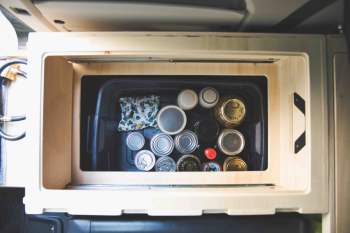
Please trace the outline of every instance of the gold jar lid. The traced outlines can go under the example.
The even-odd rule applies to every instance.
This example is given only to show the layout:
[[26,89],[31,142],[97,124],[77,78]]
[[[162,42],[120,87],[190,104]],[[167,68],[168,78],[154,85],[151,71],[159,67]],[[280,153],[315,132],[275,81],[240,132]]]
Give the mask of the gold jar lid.
[[237,157],[229,157],[224,161],[223,168],[224,171],[246,171],[248,170],[247,165],[241,158]]
[[246,113],[246,109],[245,105],[241,100],[237,99],[230,99],[223,103],[221,111],[225,120],[231,123],[235,123],[239,124],[244,118]]

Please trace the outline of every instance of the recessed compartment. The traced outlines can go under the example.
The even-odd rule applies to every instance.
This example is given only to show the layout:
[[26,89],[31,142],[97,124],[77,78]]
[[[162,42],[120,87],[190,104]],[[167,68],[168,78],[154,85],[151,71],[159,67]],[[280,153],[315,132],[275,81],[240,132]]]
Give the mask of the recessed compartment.
[[[303,135],[307,128],[307,117],[298,107],[293,99],[296,93],[304,104],[304,108],[308,108],[309,78],[307,70],[307,57],[294,55],[276,56],[267,61],[263,56],[253,55],[244,61],[237,56],[233,60],[212,61],[198,60],[177,61],[174,57],[167,58],[170,62],[144,62],[140,59],[132,62],[128,59],[87,56],[77,58],[73,56],[47,56],[44,61],[43,110],[43,187],[47,189],[60,189],[77,185],[141,185],[220,185],[233,186],[238,185],[275,186],[297,191],[307,190],[309,182],[308,175],[310,171],[307,139],[301,142],[299,138]],[[191,88],[197,91],[206,86],[214,86],[221,94],[237,93],[247,99],[250,113],[246,123],[237,128],[247,137],[247,144],[242,156],[248,164],[249,168],[247,172],[178,172],[172,173],[138,172],[132,163],[133,152],[127,151],[124,143],[127,133],[116,132],[112,143],[103,148],[96,154],[89,154],[87,142],[91,127],[87,133],[88,117],[98,114],[96,110],[97,98],[100,88],[111,88],[111,94],[102,96],[108,102],[107,117],[101,120],[113,121],[116,125],[120,118],[120,110],[117,101],[120,96],[140,94],[158,94],[162,96],[161,107],[175,102],[177,94],[184,88]],[[255,87],[261,95],[261,103],[257,103],[246,91]],[[195,121],[205,116],[189,111],[189,130]],[[146,136],[146,144],[154,132],[150,128],[143,131]],[[295,151],[296,141],[300,142],[301,150]],[[171,155],[175,160],[180,156],[175,152]],[[258,109],[261,112],[252,112]],[[54,146],[50,141],[55,141]]]
[[[197,92],[206,87],[214,87],[221,96],[232,94],[240,95],[244,100],[247,106],[247,117],[243,124],[235,128],[245,137],[245,147],[237,156],[243,159],[248,164],[248,171],[265,171],[267,166],[267,76],[232,76],[194,75],[190,76],[182,75],[128,75],[113,76],[107,75],[82,77],[81,109],[80,154],[80,166],[83,171],[141,171],[136,168],[134,158],[138,151],[132,151],[126,145],[126,137],[136,130],[124,132],[118,131],[118,125],[121,119],[121,109],[119,101],[119,97],[147,96],[154,95],[161,97],[159,108],[176,104],[178,94],[184,89],[189,88]],[[209,110],[201,109],[198,104],[194,109],[185,111],[187,118],[186,130],[194,131],[194,124],[203,118],[213,118],[213,109]],[[150,142],[153,136],[161,132],[158,128],[151,127],[136,131],[144,135],[146,142],[143,149],[150,150]],[[198,157],[203,164],[204,158],[203,147],[207,146],[214,147],[215,141],[209,143],[199,140],[199,147],[192,154]],[[170,156],[176,163],[183,154],[174,149]],[[228,156],[218,151],[218,162],[222,165]],[[221,129],[226,128],[221,125]]]

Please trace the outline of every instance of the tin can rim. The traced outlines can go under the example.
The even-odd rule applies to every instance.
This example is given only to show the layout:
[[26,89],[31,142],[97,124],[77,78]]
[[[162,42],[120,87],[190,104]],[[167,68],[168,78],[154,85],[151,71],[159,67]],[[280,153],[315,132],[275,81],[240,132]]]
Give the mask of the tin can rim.
[[[155,135],[154,135],[151,140],[150,144],[151,150],[155,155],[160,156],[166,156],[170,155],[173,151],[174,147],[174,143],[173,138],[169,135],[165,133],[160,133]],[[171,144],[165,149],[167,150],[163,152],[157,149],[157,147],[155,147],[155,143],[161,138],[166,138],[168,143]]]
[[[144,137],[141,133],[137,132],[133,132],[127,136],[126,141],[127,146],[132,150],[136,150],[134,151],[140,150],[142,149],[145,143],[145,139]],[[134,147],[134,146],[130,144],[130,141],[132,137],[136,136],[137,135],[141,140],[140,144],[136,147]]]
[[155,165],[155,169],[157,173],[159,170],[159,163],[165,160],[167,160],[171,161],[171,162],[173,166],[172,166],[174,169],[167,172],[175,172],[176,170],[176,164],[174,160],[170,157],[161,157],[156,161]]
[[[140,150],[135,156],[135,165],[139,170],[148,171],[152,169],[154,167],[155,163],[155,157],[153,153],[151,151],[147,150]],[[139,167],[137,162],[138,158],[143,154],[147,154],[152,160],[151,164],[144,169],[143,169],[140,167]]]
[[[224,129],[219,135],[217,142],[218,146],[221,151],[227,155],[231,156],[239,154],[244,148],[245,146],[245,139],[242,133],[237,130],[233,129]],[[241,141],[241,145],[237,151],[232,151],[234,152],[228,151],[226,150],[222,144],[222,140],[224,136],[225,136],[230,133],[234,133],[238,135],[240,137]]]
[[[194,152],[198,146],[198,138],[196,134],[192,131],[188,130],[184,130],[179,134],[175,136],[174,140],[175,148],[181,153],[186,154]],[[189,149],[188,149],[181,147],[180,142],[181,137],[186,136],[184,135],[188,135],[193,136],[190,138],[194,140],[190,143]]]

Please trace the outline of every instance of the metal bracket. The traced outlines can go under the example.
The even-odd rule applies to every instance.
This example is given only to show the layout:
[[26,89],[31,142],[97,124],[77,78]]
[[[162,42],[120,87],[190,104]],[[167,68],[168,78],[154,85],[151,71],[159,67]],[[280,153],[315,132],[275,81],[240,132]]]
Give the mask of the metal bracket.
[[[303,132],[299,138],[295,141],[294,146],[294,153],[297,154],[306,144],[306,140],[305,131]],[[305,117],[305,100],[296,93],[293,94],[294,104],[304,115]]]

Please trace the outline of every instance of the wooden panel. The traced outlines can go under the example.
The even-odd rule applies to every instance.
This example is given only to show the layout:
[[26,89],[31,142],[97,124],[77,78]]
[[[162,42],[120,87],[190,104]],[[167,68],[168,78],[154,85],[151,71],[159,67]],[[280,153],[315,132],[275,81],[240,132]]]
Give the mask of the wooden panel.
[[[328,211],[328,154],[327,87],[325,55],[325,37],[320,35],[311,35],[208,33],[61,33],[57,34],[47,33],[43,34],[31,34],[29,38],[31,53],[30,63],[32,75],[39,78],[31,80],[30,86],[34,91],[30,98],[32,105],[29,112],[31,117],[28,132],[30,154],[21,157],[26,160],[30,168],[27,175],[25,203],[27,213],[38,214],[44,211],[56,211],[77,214],[97,214],[146,213],[162,215],[214,213],[241,214],[271,214],[281,211],[297,211],[303,213],[324,213]],[[46,78],[42,75],[44,57],[48,55],[71,57],[69,56],[101,56],[109,54],[123,56],[152,56],[162,54],[163,56],[174,57],[181,55],[193,58],[203,57],[208,58],[225,54],[227,56],[238,57],[244,54],[251,57],[264,56],[283,57],[300,56],[306,59],[306,71],[309,84],[307,88],[309,101],[307,121],[307,140],[312,141],[307,149],[310,158],[307,178],[308,190],[292,190],[284,187],[224,188],[214,188],[210,187],[200,188],[185,187],[177,188],[171,187],[161,188],[145,186],[127,187],[114,186],[111,188],[95,186],[89,190],[43,190],[42,185],[41,146],[42,142],[42,117],[40,88]],[[119,178],[116,173],[104,172],[97,175],[84,174],[77,168],[77,173],[83,175],[87,182],[94,182],[100,178],[112,183]],[[277,179],[269,170],[264,173],[246,172],[251,181],[263,182],[268,178]],[[106,74],[115,72],[126,73],[133,70],[133,64],[115,64],[115,68],[106,68]],[[277,73],[277,68],[258,67],[269,73]],[[245,69],[241,63],[231,69],[238,73],[237,68]],[[152,73],[144,63],[140,68]],[[91,64],[97,72],[101,72],[98,65]],[[236,175],[229,182],[240,181]],[[201,181],[206,181],[207,176],[202,174]],[[222,73],[227,74],[229,69],[224,67]],[[135,173],[131,173],[128,179],[133,179]],[[175,73],[182,73],[173,68],[171,69]],[[82,67],[89,64],[74,64]],[[281,106],[280,102],[275,102],[275,106]],[[79,116],[79,111],[74,116]],[[73,148],[74,154],[77,148]]]
[[306,77],[307,77],[306,73],[305,60],[300,57],[292,57],[280,63],[278,73],[280,84],[279,89],[281,93],[280,96],[280,118],[285,120],[280,122],[280,130],[281,134],[279,139],[281,146],[280,150],[281,162],[281,183],[292,190],[306,190],[308,182],[307,176],[310,164],[309,166],[308,161],[310,156],[307,152],[307,145],[296,154],[294,152],[294,143],[305,130],[305,117],[294,105],[292,96],[295,92],[303,98],[306,102],[306,107],[308,104],[308,98],[306,88],[308,85]]
[[350,232],[350,223],[349,219],[350,213],[350,194],[349,196],[350,188],[350,148],[349,144],[350,140],[350,76],[350,67],[347,53],[343,53],[341,54],[336,54],[334,58],[335,98],[335,173],[335,205],[336,227],[336,232],[342,233],[343,232]]
[[[72,177],[72,183],[79,184],[252,184],[269,183],[280,184],[279,170],[280,162],[280,149],[279,145],[280,135],[280,125],[275,123],[280,121],[279,89],[280,87],[277,75],[277,67],[273,64],[250,64],[246,63],[242,64],[224,63],[192,63],[188,64],[184,63],[92,63],[88,64],[73,64],[74,72],[74,87],[73,136]],[[268,77],[269,106],[270,106],[268,113],[269,120],[268,124],[269,130],[269,149],[268,170],[263,172],[213,173],[208,174],[204,173],[168,173],[161,176],[153,172],[142,173],[124,172],[84,172],[79,169],[80,131],[80,99],[81,77],[85,75],[97,75],[95,74],[104,75],[209,75],[264,75]],[[288,125],[287,121],[281,121],[284,124]],[[301,67],[301,70],[305,71],[305,67]]]
[[72,65],[67,62],[67,60],[61,57],[47,57],[45,60],[45,65],[44,74],[45,78],[43,92],[44,97],[43,118],[43,145],[42,149],[43,159],[43,184],[45,188],[54,189],[60,189],[65,187],[65,185],[71,181],[71,150],[72,128],[72,73],[73,75]]

